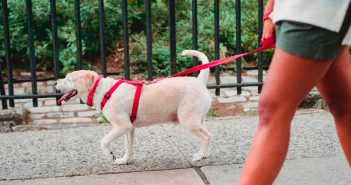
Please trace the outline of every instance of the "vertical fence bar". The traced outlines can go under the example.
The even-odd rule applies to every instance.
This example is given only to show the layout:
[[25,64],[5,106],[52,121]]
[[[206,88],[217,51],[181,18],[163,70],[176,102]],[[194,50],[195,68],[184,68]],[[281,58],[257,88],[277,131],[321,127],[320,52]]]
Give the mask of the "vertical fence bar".
[[152,57],[152,33],[151,16],[151,5],[150,0],[145,0],[145,4],[146,20],[146,29],[147,47],[147,64],[148,76],[148,80],[153,80],[153,74]]
[[[192,0],[192,48],[193,50],[197,50],[198,48],[198,31],[197,24],[198,26],[197,20],[198,22],[197,15],[197,0]],[[195,66],[199,64],[198,63],[197,57],[193,57],[192,59],[192,63],[194,67]],[[198,73],[196,72],[197,73],[193,73],[193,76],[197,76]]]
[[130,78],[130,72],[129,55],[129,41],[128,24],[128,4],[127,0],[122,0],[122,10],[123,28],[123,32],[124,50],[124,57],[125,75],[125,79],[129,80]]
[[[37,94],[37,86],[36,67],[35,50],[34,46],[33,31],[33,24],[32,5],[32,1],[30,0],[26,0],[26,8],[27,16],[28,34],[28,38],[29,54],[31,70],[31,80],[32,90],[32,94],[35,95]],[[37,98],[33,98],[33,106],[36,107],[38,106],[38,100]]]
[[[219,0],[214,0],[214,37],[215,41],[214,45],[215,59],[216,60],[220,58],[219,52]],[[220,83],[220,70],[219,66],[216,66],[215,69],[215,75],[216,85],[219,85]],[[217,96],[220,95],[220,88],[216,88],[215,91],[215,93]]]
[[122,0],[122,9],[123,27],[123,34],[124,52],[124,77],[126,80],[130,80],[130,73],[129,56],[129,41],[128,24],[128,1],[126,0]]
[[106,65],[105,48],[105,27],[104,10],[104,0],[100,0],[98,1],[99,11],[99,26],[100,44],[100,54],[101,70],[102,74],[106,77],[107,73]]
[[[263,31],[263,0],[258,0],[258,46],[261,47],[261,39]],[[258,55],[258,82],[263,82],[263,54],[261,51]],[[262,89],[262,85],[258,85],[258,92],[260,93]]]
[[80,0],[75,0],[75,22],[76,40],[76,45],[77,49],[76,53],[77,57],[77,67],[78,69],[82,69],[82,50],[81,33],[81,24],[80,7]]
[[[2,12],[4,32],[4,41],[5,57],[5,61],[7,66],[8,84],[8,93],[11,97],[12,96],[14,95],[13,78],[13,69],[12,63],[10,57],[11,57],[10,42],[9,22],[8,20],[9,16],[9,12],[7,2],[7,0],[2,0],[2,7],[3,11]],[[9,104],[10,102],[10,107],[14,107],[14,99],[10,99]],[[6,106],[7,108],[7,103]]]
[[[235,2],[236,12],[236,53],[238,54],[242,53],[241,44],[241,2],[240,0],[236,0]],[[242,70],[241,62],[241,58],[238,58],[236,61],[236,67],[237,79],[237,83],[240,84],[242,83],[242,78],[241,74]],[[241,89],[240,85],[238,88],[237,86],[237,94],[241,94],[242,87]]]
[[[0,95],[5,95],[4,81],[3,80],[2,75],[0,75]],[[1,100],[2,105],[2,109],[6,109],[8,108],[7,105],[7,101],[4,99]],[[2,72],[3,66],[2,68],[2,64],[0,61],[0,73]]]
[[170,56],[171,74],[175,74],[177,72],[176,63],[176,32],[175,13],[175,0],[168,0],[168,4],[169,18],[168,23],[169,21],[169,42]]
[[[53,56],[53,61],[54,69],[53,69],[55,81],[56,80],[59,78],[59,60],[58,51],[57,32],[57,25],[56,6],[56,0],[50,0],[50,8],[51,22],[52,38]],[[56,90],[56,94],[58,91],[59,90]],[[56,99],[58,100],[59,98],[57,97]]]

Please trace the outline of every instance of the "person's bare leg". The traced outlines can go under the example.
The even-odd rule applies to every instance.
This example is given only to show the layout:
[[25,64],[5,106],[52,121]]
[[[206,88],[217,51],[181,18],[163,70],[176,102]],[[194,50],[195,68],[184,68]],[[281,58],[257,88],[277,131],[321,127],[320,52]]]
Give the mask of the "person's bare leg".
[[290,135],[290,124],[298,105],[308,92],[323,78],[332,62],[322,61],[316,61],[295,56],[281,50],[277,48],[273,57],[272,61],[262,93],[260,97],[259,108],[259,124],[248,155],[239,183],[241,185],[261,185],[272,184],[278,174],[286,156],[288,148]]
[[326,102],[330,110],[333,115],[335,122],[338,136],[346,157],[351,168],[351,64],[348,47],[345,46],[340,54],[328,71],[324,78],[322,80],[317,86],[323,98]]

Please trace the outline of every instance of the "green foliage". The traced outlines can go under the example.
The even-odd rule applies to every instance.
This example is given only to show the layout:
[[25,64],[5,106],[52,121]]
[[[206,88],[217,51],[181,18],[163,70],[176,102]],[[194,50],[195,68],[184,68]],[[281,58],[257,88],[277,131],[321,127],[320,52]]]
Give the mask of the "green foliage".
[[[77,63],[76,56],[76,39],[75,20],[74,1],[57,0],[57,20],[59,51],[59,59],[62,72],[66,72],[74,70]],[[49,1],[36,0],[32,0],[33,24],[33,29],[35,44],[35,50],[36,58],[38,63],[37,67],[43,70],[53,69],[52,59],[52,38],[50,10]],[[28,40],[26,11],[25,1],[9,0],[8,7],[10,11],[9,16],[12,59],[16,67],[24,67],[29,66],[28,51]],[[92,60],[96,58],[99,47],[98,42],[99,35],[98,8],[97,1],[81,0],[81,24],[82,50],[85,64],[89,64]],[[120,3],[112,0],[105,0],[106,35],[105,37],[108,46],[111,46],[114,41],[121,34],[120,7]],[[4,46],[0,45],[0,58],[4,58]],[[0,29],[0,39],[3,39],[3,29]],[[2,14],[0,17],[2,19]]]
[[[153,41],[153,65],[156,75],[164,76],[170,74],[168,32],[167,1],[156,0],[152,5],[152,19]],[[214,60],[214,16],[213,11],[214,7],[213,3],[209,3],[206,1],[198,1],[198,50],[203,52],[208,56],[210,60]],[[231,1],[220,1],[220,58],[236,54],[235,41],[236,43],[235,24],[235,3]],[[191,0],[184,1],[176,1],[176,32],[177,52],[179,55],[183,49],[191,49],[192,43],[192,23]],[[242,1],[242,33],[242,51],[248,51],[258,47],[258,37],[257,2],[253,0]],[[132,34],[130,38],[131,40],[131,59],[133,63],[137,65],[136,71],[141,72],[145,71],[146,67],[146,40],[144,31]],[[192,67],[191,58],[177,55],[177,67],[178,71],[184,70]],[[143,1],[139,0],[135,0],[132,6],[136,17],[140,18],[144,18]],[[264,59],[267,63],[272,53],[264,53]],[[244,58],[247,60],[256,60],[257,55]]]
[[[60,67],[64,73],[74,70],[77,63],[76,58],[76,43],[74,1],[57,0],[57,19]],[[153,65],[155,74],[160,76],[169,75],[170,71],[169,54],[169,44],[167,0],[152,0],[152,9]],[[52,69],[52,38],[49,1],[33,0],[33,6],[34,36],[36,57],[39,69],[46,70]],[[143,0],[128,0],[128,7],[131,63],[134,72],[144,73],[146,68],[145,8]],[[11,58],[15,63],[15,67],[29,67],[27,24],[25,6],[25,1],[8,0],[11,43]],[[84,63],[86,68],[91,68],[90,63],[99,58],[99,36],[98,1],[81,0],[81,28],[82,46]],[[206,1],[198,1],[198,50],[202,51],[208,56],[210,60],[214,59],[214,23],[213,4]],[[235,54],[235,3],[231,1],[220,1],[220,58]],[[104,0],[105,12],[105,38],[108,51],[114,51],[123,45],[122,36],[122,26],[121,1],[111,0]],[[191,5],[191,0],[176,1],[176,30],[177,54],[186,49],[191,49],[192,42]],[[242,51],[248,51],[257,47],[257,1],[253,0],[242,1]],[[177,67],[178,71],[186,69],[192,66],[191,57],[185,57],[177,56]],[[4,58],[4,45],[0,44],[0,60]],[[0,24],[0,39],[3,40],[3,28]],[[257,56],[253,56],[245,60],[254,60]],[[271,53],[264,57],[267,62]]]
[[98,113],[94,116],[99,118],[99,119],[98,123],[101,124],[109,123],[109,122],[105,116],[104,116],[102,112],[100,112]]
[[247,116],[257,116],[258,115],[257,110],[250,110],[252,109],[249,110],[244,112],[244,115]]
[[215,108],[210,108],[207,114],[208,117],[218,117],[219,115],[219,114]]

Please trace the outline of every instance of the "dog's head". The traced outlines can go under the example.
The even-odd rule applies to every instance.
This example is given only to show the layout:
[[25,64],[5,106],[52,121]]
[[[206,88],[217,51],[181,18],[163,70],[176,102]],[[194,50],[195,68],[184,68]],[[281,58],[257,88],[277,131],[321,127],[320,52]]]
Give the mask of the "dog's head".
[[59,102],[58,101],[59,105],[63,100],[67,101],[78,94],[83,99],[81,100],[85,101],[84,97],[85,98],[94,84],[95,80],[96,79],[98,75],[97,73],[93,71],[83,70],[78,70],[80,71],[75,71],[70,73],[66,75],[66,77],[57,81],[56,88],[58,90],[65,93],[61,98]]

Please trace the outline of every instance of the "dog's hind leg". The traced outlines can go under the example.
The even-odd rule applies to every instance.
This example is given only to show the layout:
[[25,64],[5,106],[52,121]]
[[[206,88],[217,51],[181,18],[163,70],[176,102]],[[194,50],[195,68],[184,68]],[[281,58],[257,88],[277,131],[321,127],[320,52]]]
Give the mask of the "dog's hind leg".
[[191,133],[200,138],[200,143],[201,141],[200,147],[198,152],[193,155],[193,157],[192,161],[197,161],[202,159],[206,157],[207,152],[211,141],[212,140],[212,136],[204,126],[203,126],[199,123],[194,123],[196,124],[191,124],[189,125],[185,124],[186,127]]
[[113,127],[113,128],[101,141],[101,147],[104,153],[110,161],[113,161],[115,158],[110,148],[110,143],[114,140],[123,135],[129,132],[132,128],[132,127],[125,126],[123,127]]
[[127,164],[128,160],[130,159],[133,154],[132,148],[133,149],[134,140],[135,128],[133,127],[125,136],[125,149],[126,151],[123,157],[115,160],[115,164],[121,165],[123,164]]
[[181,111],[178,115],[179,122],[189,131],[200,139],[200,147],[198,152],[193,155],[193,161],[197,161],[202,159],[206,157],[206,153],[208,150],[210,143],[212,139],[212,135],[208,131],[203,125],[201,119],[196,118],[196,116],[194,117],[188,116],[186,112]]
[[179,122],[189,131],[200,139],[200,147],[198,151],[198,152],[193,155],[193,161],[197,161],[202,159],[206,157],[207,152],[212,139],[212,137],[211,133],[207,130],[203,124],[204,122],[204,118],[208,110],[210,105],[210,101],[207,103],[203,101],[198,102],[191,100],[189,100],[180,107],[179,108],[177,114]]

